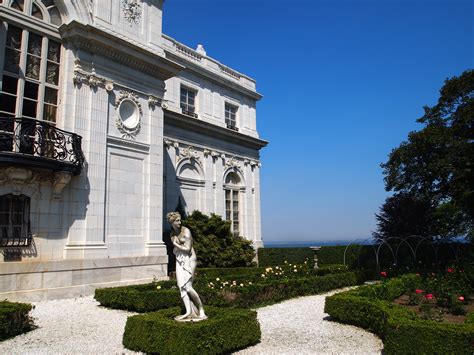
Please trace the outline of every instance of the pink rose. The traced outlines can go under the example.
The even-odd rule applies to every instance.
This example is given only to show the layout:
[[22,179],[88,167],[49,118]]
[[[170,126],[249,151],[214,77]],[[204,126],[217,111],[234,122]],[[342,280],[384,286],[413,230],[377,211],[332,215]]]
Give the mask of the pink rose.
[[455,272],[454,268],[448,267],[447,270],[448,273],[454,273]]
[[462,296],[459,296],[458,299],[459,301],[464,302],[465,300],[466,299]]
[[416,289],[415,292],[416,294],[420,294],[425,292],[425,291],[420,289]]
[[429,300],[433,299],[433,294],[427,294],[426,293],[425,298]]
[[379,273],[381,274],[380,275],[383,277],[387,277],[387,272],[383,271]]

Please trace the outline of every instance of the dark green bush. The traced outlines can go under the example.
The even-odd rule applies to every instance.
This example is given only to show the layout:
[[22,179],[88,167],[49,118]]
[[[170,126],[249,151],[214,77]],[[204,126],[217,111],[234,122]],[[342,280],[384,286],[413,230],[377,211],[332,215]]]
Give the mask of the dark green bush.
[[347,246],[325,246],[321,247],[321,249],[317,251],[318,261],[318,265],[322,266],[330,264],[344,264],[344,253],[346,250],[346,262],[345,264],[351,267],[358,267],[359,260],[367,251],[368,246],[355,245],[350,245],[347,249]]
[[463,354],[472,353],[474,341],[474,324],[452,324],[421,320],[414,312],[404,307],[393,304],[392,300],[405,292],[419,282],[414,275],[407,275],[397,279],[392,279],[379,285],[367,286],[354,290],[334,295],[326,298],[325,310],[334,320],[358,326],[376,333],[384,340],[384,351],[388,354],[419,353],[423,354],[436,353],[450,353]]
[[323,276],[328,274],[332,274],[343,273],[349,271],[348,267],[342,264],[333,264],[335,265],[322,266],[317,269],[314,270],[314,273],[319,276]]
[[157,290],[155,284],[151,283],[146,285],[138,285],[108,288],[96,289],[94,297],[102,306],[115,309],[121,309],[143,313],[176,306],[180,306],[182,302],[177,288],[173,289],[165,289]]
[[234,268],[198,268],[196,271],[196,275],[197,279],[204,278],[212,279],[218,277],[228,277],[244,275],[260,275],[264,271],[265,267],[236,267]]
[[259,266],[264,267],[269,266],[282,265],[286,261],[293,264],[295,263],[300,264],[304,263],[307,260],[311,267],[314,266],[314,259],[315,251],[309,248],[259,248],[258,251],[258,262]]
[[212,213],[210,217],[198,211],[194,211],[190,216],[183,220],[183,224],[190,229],[194,239],[194,248],[196,252],[198,260],[198,266],[203,267],[245,267],[252,266],[255,253],[251,242],[241,237],[234,236],[230,229],[230,223],[224,220],[219,216]]
[[171,354],[224,354],[256,344],[260,340],[261,332],[255,311],[243,309],[222,309],[211,307],[205,307],[209,319],[194,323],[182,323],[174,321],[174,317],[180,314],[180,308],[173,308],[151,313],[129,317],[126,324],[123,339],[124,346],[129,349],[148,353]]
[[32,305],[23,303],[17,303],[5,301],[0,301],[0,341],[7,339],[12,337],[29,331],[34,329],[33,319],[29,315],[30,310],[33,308]]
[[[220,289],[218,286],[214,287],[203,281],[195,284],[196,289],[200,295],[205,305],[229,307],[253,307],[277,302],[294,297],[321,293],[334,289],[359,284],[366,280],[362,272],[347,272],[343,273],[321,276],[305,276],[275,280],[261,280],[257,283],[250,284],[247,280],[242,288],[239,281],[234,287],[227,286]],[[140,312],[149,312],[181,305],[181,300],[177,288],[168,289],[164,288],[157,290],[155,284],[151,284],[136,286],[128,286],[95,290],[95,299],[103,306],[111,308]]]

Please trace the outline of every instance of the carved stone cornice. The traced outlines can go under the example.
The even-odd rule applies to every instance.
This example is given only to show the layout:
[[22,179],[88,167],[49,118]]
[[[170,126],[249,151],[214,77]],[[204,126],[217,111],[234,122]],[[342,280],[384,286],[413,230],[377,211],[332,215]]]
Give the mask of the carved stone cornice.
[[180,149],[177,159],[178,162],[184,159],[192,159],[196,160],[200,162],[199,152],[192,146],[188,146],[187,148],[181,149]]
[[174,112],[164,108],[164,117],[165,127],[168,125],[174,127],[182,128],[188,131],[199,133],[211,137],[220,139],[226,142],[235,144],[239,146],[244,146],[252,149],[259,150],[267,145],[267,141],[225,128],[202,120],[192,119],[180,113]]
[[131,41],[109,33],[97,27],[80,23],[76,21],[73,21],[60,27],[60,31],[63,42],[71,45],[77,49],[81,49],[91,53],[101,55],[109,59],[141,71],[158,78],[162,80],[166,80],[176,75],[176,74],[185,67],[148,48],[144,48],[137,43],[131,43]]

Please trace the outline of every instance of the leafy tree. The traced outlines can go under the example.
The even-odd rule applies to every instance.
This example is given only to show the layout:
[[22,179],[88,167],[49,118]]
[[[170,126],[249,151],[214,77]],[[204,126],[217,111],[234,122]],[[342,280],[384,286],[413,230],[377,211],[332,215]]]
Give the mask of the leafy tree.
[[184,220],[183,224],[190,229],[194,240],[194,246],[198,260],[198,266],[205,267],[237,267],[252,266],[253,260],[255,256],[255,252],[250,241],[243,239],[245,238],[235,236],[231,231],[229,222],[223,220],[220,216],[213,214],[210,217],[198,211],[194,211],[191,215]]
[[473,227],[474,223],[474,172],[473,168],[474,146],[474,70],[467,70],[461,76],[447,79],[440,91],[440,96],[437,104],[432,107],[424,107],[425,112],[423,116],[416,121],[425,125],[421,130],[410,132],[408,136],[408,140],[403,142],[390,153],[388,161],[381,165],[384,170],[386,190],[406,193],[424,200],[429,200],[436,209],[435,215],[439,223],[444,223],[445,235],[456,234],[474,237]]
[[417,235],[429,237],[433,235],[434,219],[433,213],[434,209],[429,200],[423,200],[406,193],[399,193],[387,198],[385,202],[380,209],[380,213],[376,214],[377,226],[377,231],[373,233],[374,237],[385,239],[393,237],[407,237],[411,235]]

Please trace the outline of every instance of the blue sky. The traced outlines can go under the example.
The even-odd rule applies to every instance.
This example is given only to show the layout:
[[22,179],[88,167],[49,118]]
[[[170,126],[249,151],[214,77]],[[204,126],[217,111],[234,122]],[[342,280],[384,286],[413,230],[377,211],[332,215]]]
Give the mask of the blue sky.
[[165,33],[194,48],[200,43],[204,45],[208,55],[235,69],[256,79],[258,91],[265,96],[257,105],[257,123],[260,136],[271,142],[262,152],[261,190],[262,228],[264,242],[295,241],[320,241],[367,238],[375,228],[375,214],[388,195],[384,188],[381,163],[386,161],[388,153],[407,137],[408,132],[419,128],[415,120],[423,114],[422,106],[435,104],[444,80],[474,66],[474,2],[470,0],[223,0],[166,0],[164,6],[163,29]]

